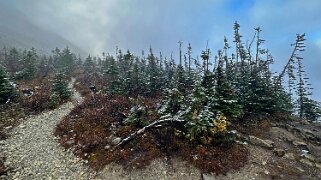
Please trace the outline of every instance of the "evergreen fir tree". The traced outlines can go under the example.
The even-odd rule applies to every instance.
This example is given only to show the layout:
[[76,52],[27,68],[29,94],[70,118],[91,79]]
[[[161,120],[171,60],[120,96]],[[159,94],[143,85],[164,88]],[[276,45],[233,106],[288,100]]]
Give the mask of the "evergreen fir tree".
[[[297,102],[298,102],[299,114],[300,118],[304,118],[306,116],[305,111],[305,104],[307,104],[309,103],[305,101],[308,100],[308,95],[310,95],[308,87],[306,86],[307,80],[309,78],[304,77],[305,75],[305,71],[303,70],[302,57],[301,57],[297,54],[295,54],[294,57],[297,61],[298,67],[298,73],[297,71],[298,79],[298,83],[297,92],[298,98],[299,98]],[[305,34],[299,35],[301,34],[297,34],[297,38],[295,44],[296,51],[304,51],[305,49],[304,40],[305,42]]]
[[55,66],[59,72],[62,72],[66,74],[69,74],[74,70],[75,66],[75,61],[76,61],[75,57],[71,52],[69,48],[70,47],[67,47],[63,49],[62,52],[57,48],[53,51],[53,55],[54,61]]
[[7,74],[4,68],[0,64],[0,104],[2,103],[6,103],[9,98],[13,96],[14,92],[14,90],[12,86],[9,81]]
[[214,101],[212,104],[214,110],[218,113],[222,113],[227,116],[238,117],[242,112],[242,108],[239,104],[237,100],[237,98],[235,90],[232,86],[231,82],[229,82],[227,77],[226,72],[224,72],[223,64],[223,60],[220,55],[218,66],[215,74],[216,81],[215,90]]
[[30,79],[34,77],[37,70],[36,67],[36,63],[38,56],[35,49],[33,47],[32,49],[24,53],[23,58],[22,65],[23,63],[23,68],[20,72],[16,73],[16,77],[19,79]]
[[76,65],[77,63],[77,67],[82,67],[83,65],[82,59],[81,58],[79,54],[78,56],[77,61]]
[[[124,93],[129,94],[133,94],[134,86],[133,78],[134,72],[133,73],[134,69],[133,66],[134,58],[133,53],[132,55],[128,49],[127,52],[124,56],[124,59],[123,64],[120,65],[122,70],[123,81],[122,85],[123,84]],[[138,70],[137,68],[136,70]]]
[[204,74],[202,80],[202,85],[205,89],[205,92],[208,97],[214,97],[214,92],[215,80],[215,76],[213,72],[209,71],[209,56],[210,52],[209,49],[206,49],[206,51],[202,51],[202,55],[201,56],[203,60],[203,70]]
[[178,112],[180,112],[184,110],[186,110],[186,100],[183,95],[177,88],[172,88],[174,89],[168,89],[165,91],[164,100],[163,100],[161,108],[159,110],[160,115],[163,117],[172,117],[179,114]]
[[143,80],[143,73],[140,68],[141,68],[139,58],[137,58],[139,57],[135,58],[135,63],[133,65],[132,71],[132,75],[130,76],[132,89],[131,91],[133,94],[142,95],[143,95],[144,89],[145,91]]
[[[63,73],[58,73],[55,78],[53,82],[51,91],[52,97],[51,101],[62,100],[66,100],[71,97],[72,93],[72,92],[68,87],[68,82],[65,78]],[[57,103],[52,103],[55,104]]]
[[123,92],[120,79],[120,75],[118,63],[116,61],[113,56],[107,56],[106,59],[104,67],[104,74],[106,78],[108,83],[108,88],[107,86],[106,92],[110,94],[117,94]]
[[165,71],[164,69],[165,76],[165,80],[164,84],[166,84],[166,87],[170,88],[174,88],[174,84],[177,84],[174,81],[175,73],[176,65],[173,59],[171,59],[168,63],[165,59]]
[[85,72],[90,73],[94,73],[95,69],[95,63],[90,55],[86,58],[86,59],[83,64],[83,69],[84,67]]
[[188,54],[188,72],[191,73],[191,60],[192,48],[190,43],[189,42],[187,54]]
[[176,70],[174,78],[174,87],[175,87],[184,95],[185,95],[188,89],[187,90],[186,84],[187,86],[186,78],[186,74],[184,70],[183,66],[179,65],[178,66],[176,69]]
[[[319,120],[321,116],[321,107],[320,103],[314,100],[310,99],[306,97],[303,97],[303,101],[304,103],[302,107],[301,106],[302,110],[300,108],[300,113],[302,113],[304,118],[308,120],[315,121]],[[300,98],[299,100],[301,100]],[[299,103],[300,105],[300,102]]]
[[140,100],[138,98],[138,101],[135,106],[134,106],[131,108],[129,116],[125,119],[124,123],[126,124],[133,125],[137,127],[143,127],[147,125],[148,125],[147,117],[148,113],[145,107],[140,104]]
[[157,63],[157,60],[153,53],[151,48],[150,47],[150,52],[147,58],[148,62],[147,72],[149,80],[148,83],[148,94],[151,95],[155,95],[155,94],[159,89],[160,91],[160,84],[159,79],[160,79],[159,75],[159,71]]
[[6,59],[5,63],[5,67],[10,77],[15,77],[15,74],[21,69],[21,65],[20,61],[21,59],[21,55],[16,48],[11,48],[13,49],[10,49],[8,56]]

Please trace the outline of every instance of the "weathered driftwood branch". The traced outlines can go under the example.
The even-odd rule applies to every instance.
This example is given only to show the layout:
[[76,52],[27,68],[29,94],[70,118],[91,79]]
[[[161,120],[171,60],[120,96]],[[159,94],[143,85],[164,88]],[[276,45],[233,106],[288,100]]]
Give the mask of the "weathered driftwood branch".
[[147,130],[158,127],[165,124],[183,124],[187,121],[176,118],[167,118],[169,119],[164,119],[158,120],[146,126],[131,134],[127,137],[120,141],[115,147],[115,148],[120,147],[124,145],[138,136],[144,134]]

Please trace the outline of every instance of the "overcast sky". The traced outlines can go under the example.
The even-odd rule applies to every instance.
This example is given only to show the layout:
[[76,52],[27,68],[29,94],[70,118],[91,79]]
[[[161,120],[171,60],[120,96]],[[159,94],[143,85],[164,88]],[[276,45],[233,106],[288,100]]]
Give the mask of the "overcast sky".
[[321,0],[51,0],[1,0],[0,5],[13,10],[12,12],[19,11],[32,22],[36,25],[44,29],[60,35],[81,48],[86,52],[95,55],[99,55],[103,52],[114,52],[116,46],[124,50],[129,49],[138,54],[143,49],[147,50],[152,45],[154,52],[162,51],[165,56],[169,56],[172,51],[177,55],[178,47],[178,41],[183,41],[183,49],[187,46],[188,42],[192,43],[194,57],[199,55],[201,50],[205,48],[207,39],[212,52],[215,52],[223,46],[223,39],[226,35],[232,44],[233,22],[237,20],[241,26],[241,32],[244,36],[244,41],[251,38],[253,34],[253,28],[259,26],[263,29],[262,36],[266,41],[265,46],[269,48],[277,63],[274,69],[279,70],[286,62],[291,52],[291,44],[295,39],[296,33],[307,33],[307,50],[303,55],[305,64],[314,89],[315,97],[321,101],[321,77],[320,73],[321,65]]

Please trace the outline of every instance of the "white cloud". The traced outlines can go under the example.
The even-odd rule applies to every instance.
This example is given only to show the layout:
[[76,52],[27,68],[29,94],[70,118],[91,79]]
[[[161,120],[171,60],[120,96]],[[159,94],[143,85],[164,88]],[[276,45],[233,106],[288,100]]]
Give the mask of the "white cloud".
[[320,50],[321,52],[321,39],[317,39],[319,40],[316,40],[316,44],[317,46]]

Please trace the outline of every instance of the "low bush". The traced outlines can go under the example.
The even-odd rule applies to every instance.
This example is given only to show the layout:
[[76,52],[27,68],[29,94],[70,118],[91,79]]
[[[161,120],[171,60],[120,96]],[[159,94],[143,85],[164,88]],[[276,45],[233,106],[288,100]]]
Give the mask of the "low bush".
[[[73,149],[74,154],[87,160],[92,167],[97,170],[101,169],[106,165],[113,162],[123,165],[128,171],[137,168],[142,168],[148,165],[155,159],[165,157],[169,158],[174,157],[180,157],[192,163],[196,167],[205,172],[214,172],[222,175],[232,169],[237,169],[243,166],[247,161],[248,152],[245,147],[231,144],[223,146],[224,143],[219,143],[215,146],[209,144],[203,145],[192,143],[186,138],[174,135],[176,131],[169,127],[162,127],[151,129],[141,136],[133,140],[121,147],[114,147],[120,140],[127,137],[132,133],[140,129],[142,122],[126,123],[130,117],[137,117],[145,119],[149,124],[160,118],[157,112],[157,105],[158,99],[146,98],[140,98],[140,106],[146,109],[138,107],[131,111],[131,107],[138,104],[136,99],[123,96],[112,96],[96,95],[96,99],[89,96],[86,97],[84,103],[75,108],[69,115],[58,124],[55,130],[55,135],[60,136],[60,142],[64,147]],[[225,131],[224,126],[224,122],[217,121],[217,131]]]

